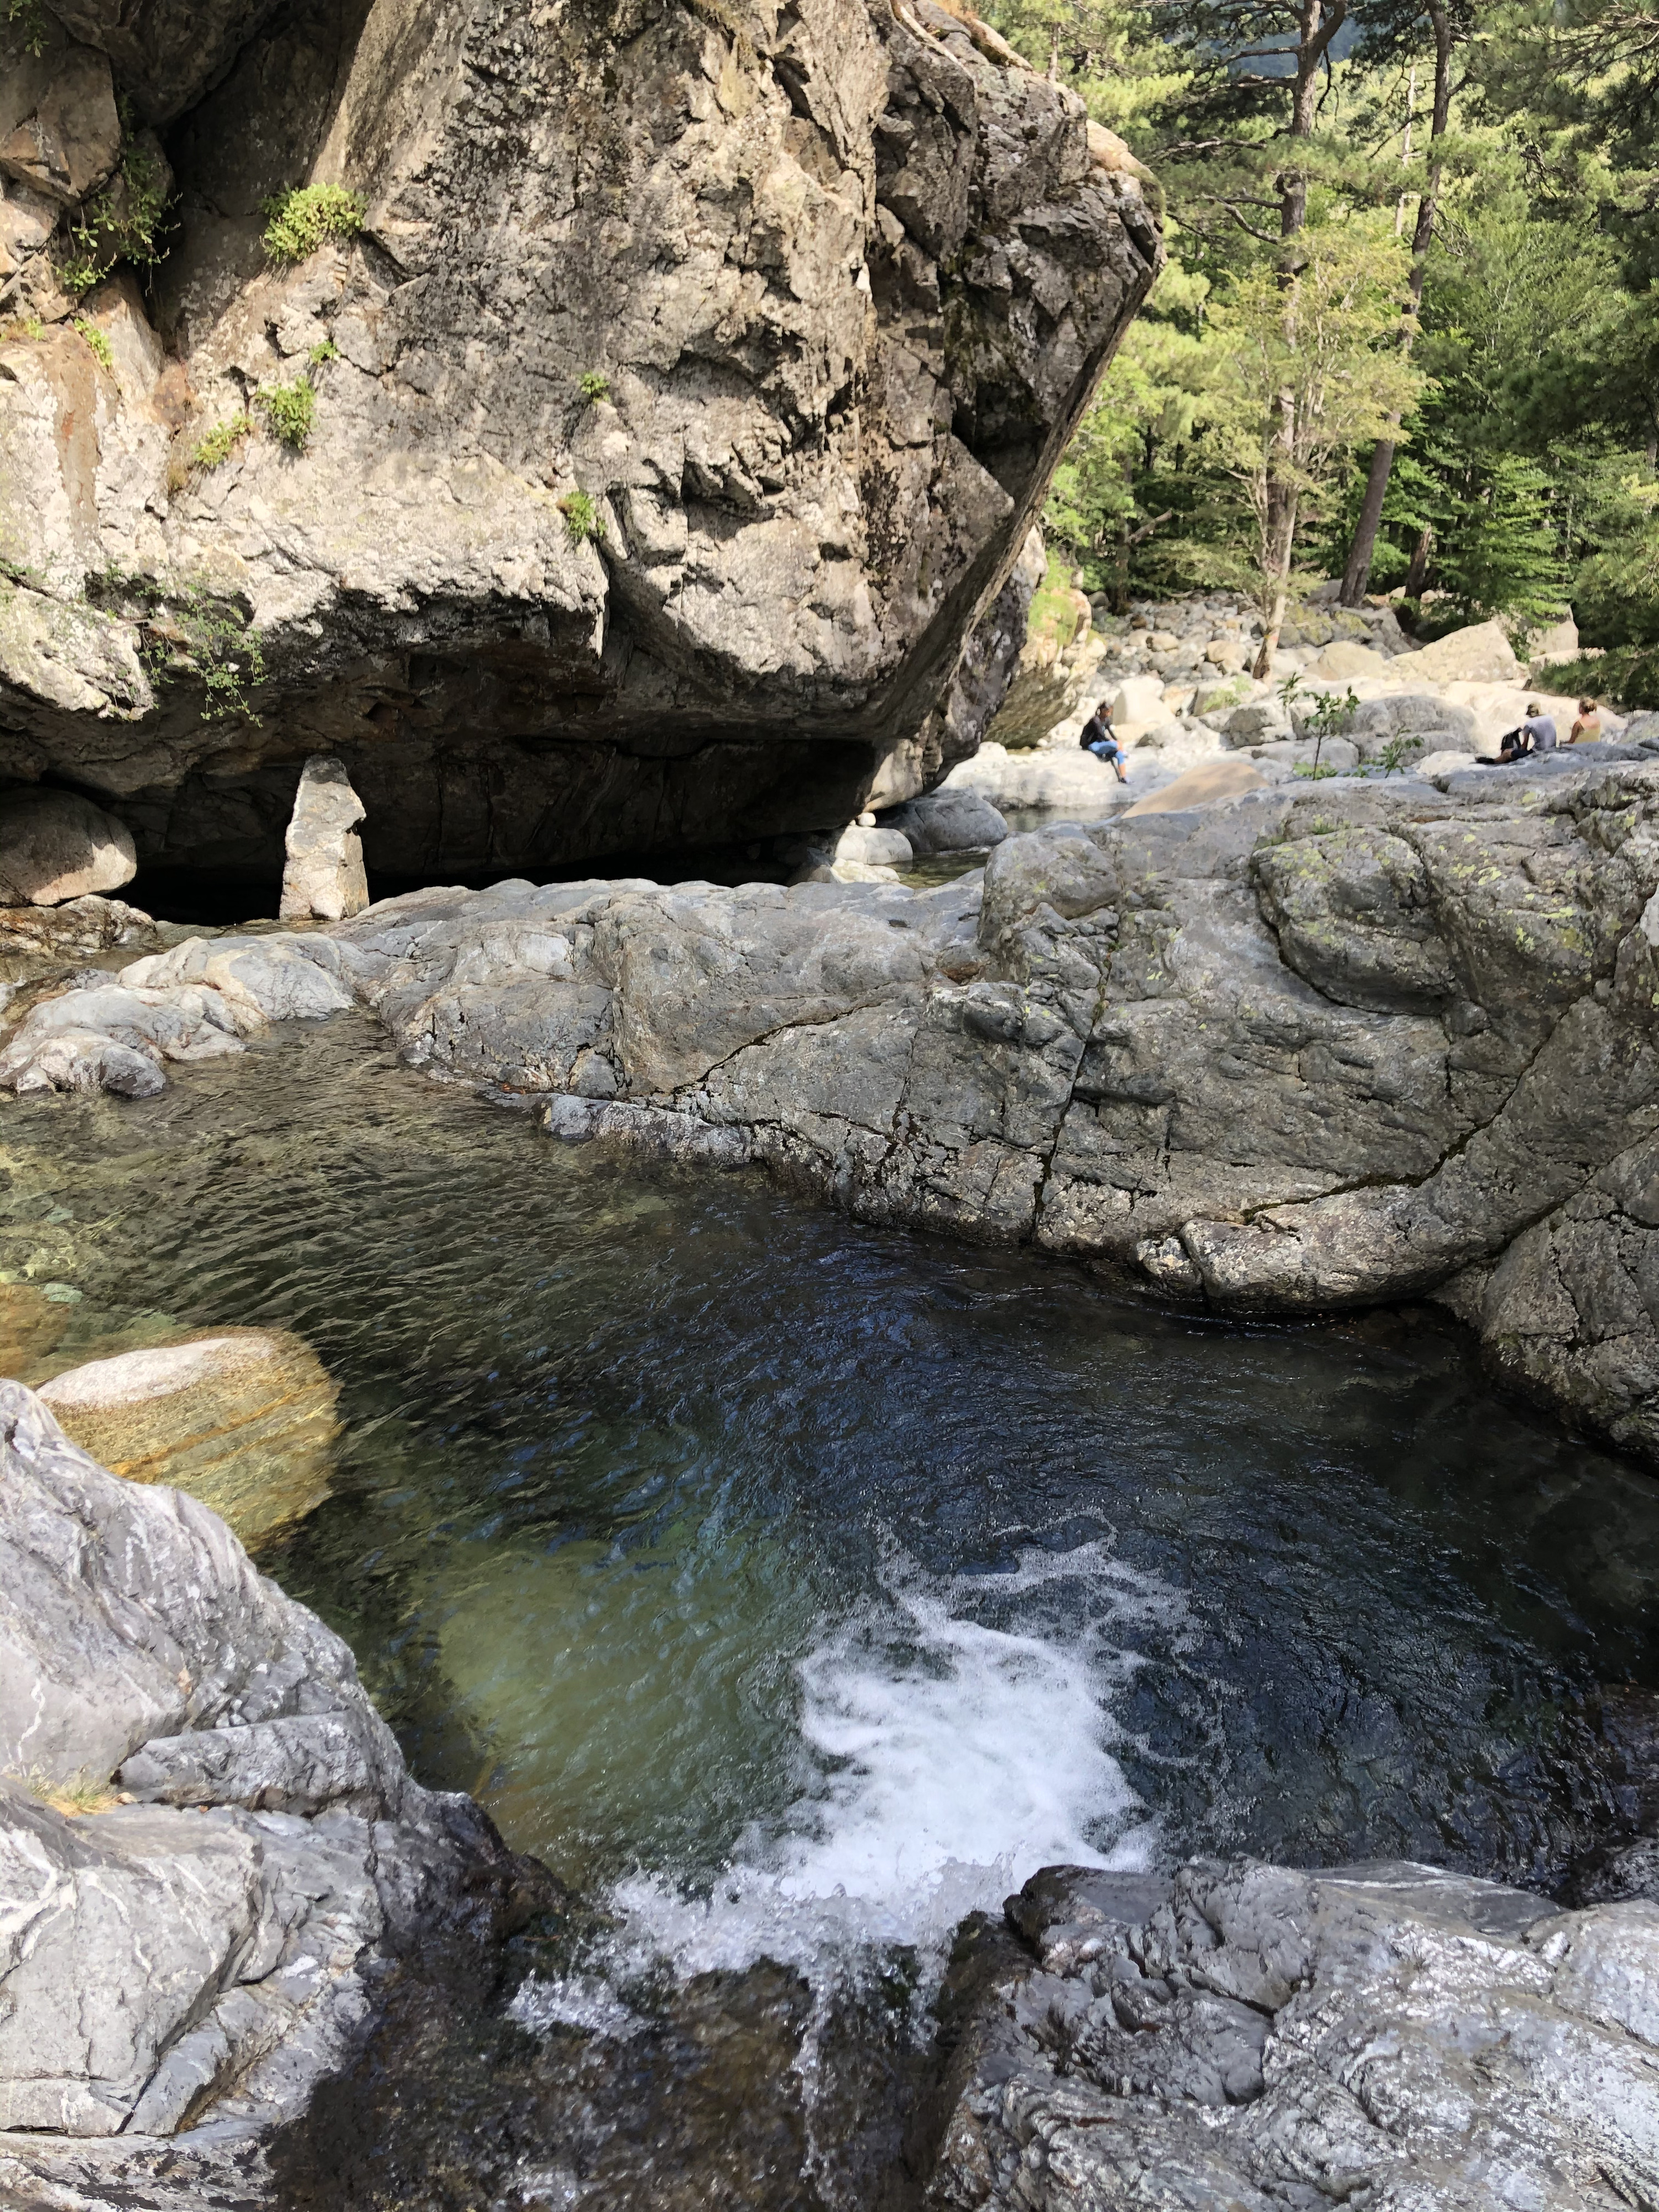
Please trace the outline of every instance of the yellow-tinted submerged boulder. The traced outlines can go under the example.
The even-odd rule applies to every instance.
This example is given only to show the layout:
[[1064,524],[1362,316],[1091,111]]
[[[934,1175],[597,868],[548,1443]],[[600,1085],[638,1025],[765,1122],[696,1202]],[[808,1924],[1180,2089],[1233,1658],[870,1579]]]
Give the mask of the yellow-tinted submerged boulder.
[[300,1338],[286,1331],[231,1328],[88,1362],[58,1375],[39,1392],[67,1435],[112,1473],[136,1482],[164,1482],[190,1492],[216,1511],[249,1547],[310,1511],[327,1495],[333,1445],[339,1429],[337,1387],[315,1354]]

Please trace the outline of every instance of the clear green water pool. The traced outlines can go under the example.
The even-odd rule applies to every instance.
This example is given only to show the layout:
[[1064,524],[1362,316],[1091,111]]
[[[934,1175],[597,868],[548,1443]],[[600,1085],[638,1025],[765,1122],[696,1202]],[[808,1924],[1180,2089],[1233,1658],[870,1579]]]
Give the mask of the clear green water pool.
[[1553,1764],[1585,1687],[1609,1676],[1655,1681],[1659,1486],[1489,1389],[1459,1335],[1425,1314],[1326,1328],[1227,1325],[1127,1301],[1080,1268],[854,1224],[781,1194],[760,1176],[646,1168],[554,1145],[520,1117],[398,1070],[354,1018],[177,1074],[159,1100],[26,1100],[1,1110],[0,1266],[69,1285],[87,1339],[148,1313],[192,1324],[277,1323],[303,1334],[341,1381],[346,1428],[332,1498],[261,1562],[347,1635],[422,1779],[477,1791],[509,1836],[583,1890],[622,1904],[638,1940],[688,1967],[807,1955],[826,1942],[924,1940],[1048,1860],[1089,1856],[1133,1863],[1236,1847],[1310,1862],[1397,1852],[1535,1878],[1570,1842],[1573,1814]]

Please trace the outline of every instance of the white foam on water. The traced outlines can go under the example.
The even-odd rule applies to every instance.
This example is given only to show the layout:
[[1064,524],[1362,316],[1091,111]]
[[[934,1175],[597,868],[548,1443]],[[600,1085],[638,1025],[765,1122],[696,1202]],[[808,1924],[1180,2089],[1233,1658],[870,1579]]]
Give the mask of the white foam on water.
[[689,1894],[663,1875],[635,1875],[611,1893],[627,1928],[620,1949],[637,1965],[665,1960],[680,1975],[746,1966],[763,1955],[811,1971],[854,1950],[910,1944],[936,1953],[968,1911],[993,1909],[1042,1865],[1064,1862],[1133,1869],[1149,1863],[1157,1832],[1113,1754],[1112,1696],[1139,1663],[1127,1641],[1136,1622],[1179,1606],[1174,1595],[1123,1566],[1101,1545],[1025,1553],[1014,1573],[931,1578],[896,1556],[884,1576],[884,1598],[833,1632],[800,1663],[801,1734],[811,1776],[779,1833],[749,1838],[708,1895]]
[[544,2033],[556,2027],[574,2027],[613,2039],[628,2039],[646,2025],[641,2017],[616,1996],[609,1984],[602,1978],[575,1975],[547,1978],[531,1975],[520,1985],[507,2008],[508,2014],[532,2033]]

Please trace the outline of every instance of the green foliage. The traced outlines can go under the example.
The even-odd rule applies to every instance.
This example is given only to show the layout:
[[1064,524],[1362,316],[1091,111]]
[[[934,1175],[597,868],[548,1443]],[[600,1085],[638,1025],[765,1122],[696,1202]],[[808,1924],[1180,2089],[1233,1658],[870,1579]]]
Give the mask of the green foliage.
[[222,465],[257,427],[254,417],[245,410],[214,425],[194,448],[191,457],[194,466],[211,470]]
[[1380,748],[1376,757],[1376,763],[1382,768],[1384,778],[1395,773],[1404,773],[1409,763],[1410,756],[1422,750],[1423,741],[1419,736],[1403,732],[1392,737]]
[[50,31],[41,0],[5,0],[5,21],[19,35],[24,50],[37,59],[45,53]]
[[307,358],[310,368],[317,368],[329,362],[340,358],[339,349],[331,338],[324,338],[309,349]]
[[115,175],[87,204],[82,219],[70,228],[69,251],[58,263],[58,276],[64,289],[78,300],[124,261],[139,267],[153,266],[165,256],[167,204],[163,165],[152,143],[130,135],[125,141]]
[[608,378],[601,373],[591,370],[583,374],[578,380],[578,390],[585,403],[591,404],[608,400],[610,397],[611,388]]
[[88,580],[87,596],[94,605],[137,623],[141,633],[140,659],[157,690],[180,680],[193,679],[204,688],[203,720],[211,722],[232,716],[258,726],[247,694],[264,680],[265,666],[258,633],[249,620],[245,604],[200,578],[164,579],[112,569]]
[[1346,734],[1351,729],[1360,703],[1357,694],[1350,688],[1343,696],[1330,694],[1320,696],[1304,713],[1304,720],[1314,731],[1317,739]]
[[578,544],[602,538],[604,526],[594,503],[589,495],[579,490],[561,498],[556,503],[564,517],[567,532],[573,544]]
[[1548,687],[1558,693],[1603,699],[1625,709],[1659,710],[1659,643],[1627,647],[1618,647],[1565,663],[1551,664]]
[[112,374],[114,368],[114,357],[112,347],[107,334],[87,317],[76,317],[72,325],[81,336],[103,368]]
[[268,258],[282,266],[298,264],[330,240],[350,238],[362,230],[367,212],[362,198],[337,185],[313,185],[288,190],[262,203],[261,212],[266,220],[263,240]]
[[271,434],[283,446],[296,453],[304,451],[313,427],[316,403],[315,391],[308,380],[302,376],[291,383],[263,386],[255,392],[255,402],[264,415]]

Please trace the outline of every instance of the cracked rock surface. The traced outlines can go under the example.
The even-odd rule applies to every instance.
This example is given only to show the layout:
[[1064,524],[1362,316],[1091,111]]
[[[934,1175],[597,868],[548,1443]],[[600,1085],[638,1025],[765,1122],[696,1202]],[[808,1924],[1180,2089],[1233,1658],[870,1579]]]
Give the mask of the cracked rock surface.
[[[484,1933],[526,1875],[470,1799],[421,1790],[359,1682],[350,1651],[313,1614],[260,1575],[218,1516],[181,1492],[119,1481],[67,1440],[40,1400],[21,1385],[0,1381],[0,2202],[83,2212],[107,2206],[244,2208],[265,2202],[263,2143],[271,2130],[304,2112],[315,2084],[353,2054],[372,2019],[376,1981],[400,1950],[459,1929]],[[106,1790],[107,1809],[66,1818],[45,1796],[72,1784]]]
[[[1188,1863],[1169,1879],[1049,1868],[1007,1902],[1007,1922],[1021,1940],[977,1964],[983,1993],[964,2005],[947,2087],[948,2118],[927,2197],[929,2212],[1083,2212],[1127,2203],[1194,2212],[1311,2212],[1341,2203],[1382,2212],[1510,2212],[1519,2205],[1614,2212],[1653,2200],[1659,2177],[1659,1909],[1644,1900],[1565,1912],[1532,1895],[1412,1863],[1389,1863],[1306,1873],[1242,1861]],[[958,1978],[968,1964],[981,1929],[959,1948]]]
[[[72,36],[39,63],[12,56],[17,129],[46,131],[76,70],[131,102],[151,168],[176,185],[176,224],[148,293],[119,268],[82,303],[99,351],[76,331],[52,255],[58,204],[10,173],[0,305],[42,325],[0,349],[0,775],[65,775],[110,802],[136,835],[141,863],[277,872],[301,759],[337,757],[367,807],[369,869],[410,876],[745,842],[829,826],[915,794],[976,745],[1019,653],[1030,584],[1011,575],[1063,445],[1162,252],[1133,164],[1082,109],[987,32],[923,0],[795,0],[732,7],[633,0],[604,18],[517,0],[174,5],[63,9]],[[288,266],[266,257],[264,201],[311,182],[358,194],[364,226]],[[275,438],[262,394],[311,383],[315,418],[301,450]],[[62,222],[127,154],[85,129]],[[252,687],[246,718],[224,689],[237,667]],[[215,425],[228,426],[222,459],[198,458]]]

